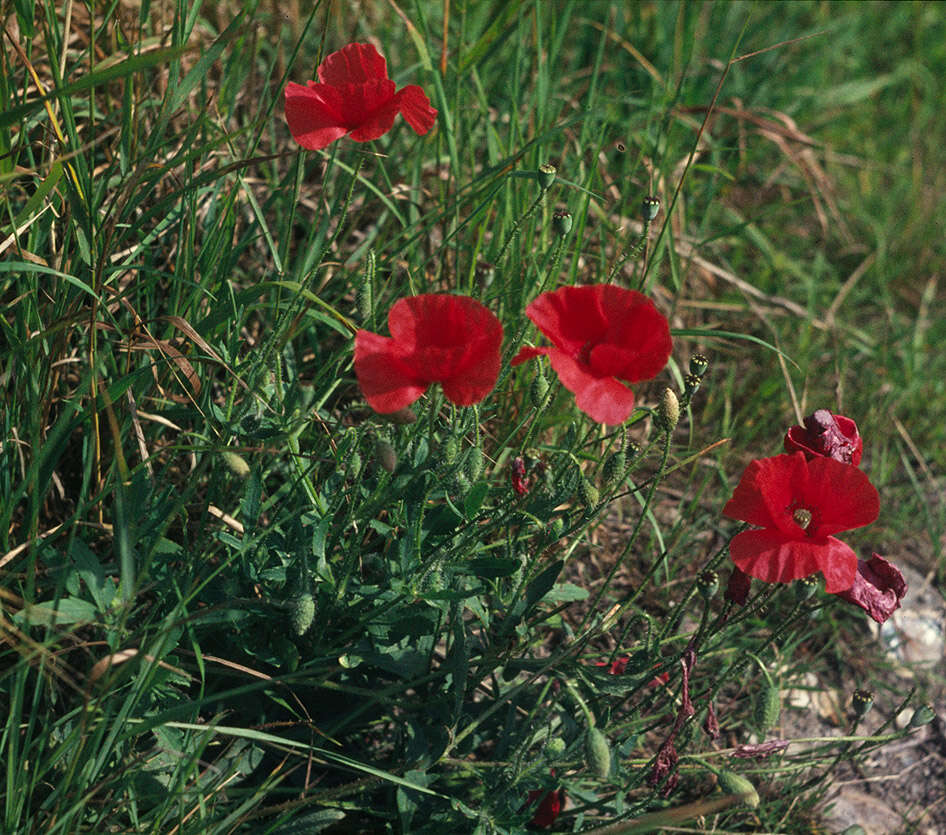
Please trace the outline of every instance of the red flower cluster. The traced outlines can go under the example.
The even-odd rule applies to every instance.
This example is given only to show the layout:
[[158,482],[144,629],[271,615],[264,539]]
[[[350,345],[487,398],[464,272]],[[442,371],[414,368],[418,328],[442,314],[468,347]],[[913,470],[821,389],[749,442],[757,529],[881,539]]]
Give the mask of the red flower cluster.
[[565,388],[575,394],[578,407],[597,422],[612,425],[624,423],[634,407],[634,393],[625,384],[651,379],[666,365],[672,346],[668,322],[648,298],[640,293],[611,285],[588,285],[563,288],[542,294],[526,307],[526,314],[554,345],[546,348],[523,347],[511,362],[515,366],[545,353]]
[[400,112],[418,135],[425,135],[434,124],[437,114],[423,90],[418,85],[410,85],[397,92],[394,82],[388,78],[385,60],[371,44],[353,43],[326,57],[318,69],[319,82],[311,81],[305,86],[291,82],[285,87],[285,113],[290,130],[295,140],[305,149],[318,150],[347,134],[355,141],[364,142],[379,138],[392,128],[396,113]]
[[486,307],[471,298],[444,294],[426,294],[401,299],[394,304],[388,315],[390,338],[363,330],[358,331],[355,338],[354,367],[361,389],[369,405],[380,414],[397,412],[417,400],[433,382],[440,382],[447,398],[456,405],[467,406],[481,401],[495,386],[500,366],[500,350],[503,334],[502,324]]
[[854,420],[820,409],[805,419],[803,426],[791,426],[783,443],[790,454],[751,462],[722,514],[760,527],[734,536],[729,549],[735,566],[726,593],[727,599],[744,605],[749,591],[750,576],[768,582],[786,582],[820,572],[826,577],[826,591],[865,610],[877,623],[883,623],[899,606],[907,587],[900,571],[877,553],[868,560],[858,560],[853,551],[832,534],[871,523],[879,514],[879,498],[876,490],[858,466],[862,456],[863,443]]

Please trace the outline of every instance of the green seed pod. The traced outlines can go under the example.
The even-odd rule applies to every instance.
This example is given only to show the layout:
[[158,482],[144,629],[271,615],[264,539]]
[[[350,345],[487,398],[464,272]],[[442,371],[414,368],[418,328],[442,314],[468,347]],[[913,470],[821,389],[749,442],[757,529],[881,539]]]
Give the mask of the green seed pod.
[[464,463],[464,472],[470,482],[476,481],[482,473],[484,461],[482,449],[478,446],[473,446],[468,451]]
[[603,478],[605,483],[610,487],[623,478],[627,464],[627,458],[626,453],[621,450],[610,455],[606,460],[603,469]]
[[590,771],[601,779],[607,778],[611,769],[611,754],[608,740],[604,733],[597,727],[589,727],[586,733],[585,740],[585,762]]
[[305,593],[300,595],[293,600],[290,615],[293,632],[296,636],[301,636],[309,629],[313,622],[315,614],[315,602],[312,594]]
[[543,191],[549,189],[555,182],[557,172],[557,168],[553,164],[546,162],[539,166],[537,173],[538,182]]
[[558,759],[565,751],[567,746],[566,745],[565,740],[560,737],[554,737],[548,741],[545,747],[545,755],[548,759],[553,760]]
[[671,432],[676,426],[679,420],[680,410],[679,402],[675,394],[670,388],[666,388],[663,393],[657,411],[658,416],[663,427],[666,431]]
[[641,449],[640,445],[632,441],[627,444],[626,449],[628,460],[632,461],[636,459],[641,453]]
[[556,540],[560,538],[564,532],[565,528],[565,523],[561,516],[556,516],[551,522],[550,527],[550,531],[554,540]]
[[745,804],[751,808],[758,808],[760,801],[758,794],[751,782],[744,777],[731,771],[722,769],[714,770],[720,787],[725,794],[739,796]]
[[654,196],[646,196],[642,202],[642,213],[645,223],[651,223],[656,217],[659,211],[660,206],[660,202],[658,198]]
[[549,384],[541,369],[534,378],[530,388],[530,398],[535,409],[541,409],[545,406],[549,390]]
[[249,476],[251,469],[247,462],[240,455],[228,450],[222,452],[222,456],[227,467],[233,475],[241,479],[245,479]]
[[445,442],[443,448],[443,459],[445,464],[451,465],[456,461],[459,450],[459,440],[454,436],[449,436]]
[[909,728],[914,729],[930,723],[937,717],[931,705],[927,704],[923,704],[916,708],[908,724]]
[[690,398],[697,392],[700,386],[702,378],[696,375],[688,374],[684,378],[684,393],[685,397]]
[[711,600],[717,592],[719,587],[719,576],[717,572],[711,569],[707,569],[700,573],[697,578],[697,589],[702,598],[706,601]]
[[557,210],[553,213],[552,222],[552,227],[556,234],[563,238],[568,235],[572,227],[573,220],[571,213],[566,210]]
[[582,477],[579,483],[579,495],[583,504],[588,511],[592,511],[597,507],[600,497],[598,489],[586,478]]
[[384,440],[379,440],[376,446],[376,450],[381,467],[389,473],[393,473],[397,466],[397,454],[392,445],[388,442]]
[[856,689],[852,696],[852,708],[856,718],[860,719],[870,710],[873,704],[874,694],[870,691],[863,689]]
[[803,602],[811,598],[818,589],[819,585],[816,575],[810,575],[796,581],[794,588],[795,597],[798,602]]
[[755,706],[754,720],[758,728],[764,731],[776,726],[779,720],[781,703],[779,686],[767,677]]
[[702,378],[708,367],[709,362],[706,356],[699,354],[695,354],[690,358],[689,365],[689,373]]

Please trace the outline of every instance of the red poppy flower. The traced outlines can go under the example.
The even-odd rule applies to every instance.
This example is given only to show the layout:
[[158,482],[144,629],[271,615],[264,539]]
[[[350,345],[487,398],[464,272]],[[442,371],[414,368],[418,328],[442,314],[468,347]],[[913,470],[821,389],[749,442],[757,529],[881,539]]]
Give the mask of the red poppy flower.
[[797,425],[789,428],[784,441],[785,451],[790,452],[802,451],[809,459],[820,456],[827,457],[857,466],[862,458],[863,443],[854,420],[842,415],[835,415],[825,409],[820,409],[804,419],[804,425]]
[[433,382],[440,382],[447,398],[457,405],[466,406],[479,402],[492,390],[498,377],[503,329],[498,319],[479,302],[468,297],[440,294],[426,294],[401,299],[394,304],[387,317],[391,338],[363,330],[358,331],[355,338],[354,367],[361,389],[369,405],[379,413],[395,413],[417,400]]
[[802,452],[755,460],[748,465],[730,500],[723,509],[723,515],[758,526],[762,530],[750,530],[737,534],[730,543],[730,554],[737,567],[750,576],[768,582],[788,582],[820,571],[826,579],[826,592],[837,593],[851,588],[857,572],[857,557],[849,546],[835,538],[833,534],[869,524],[877,518],[879,511],[878,493],[865,474],[854,466],[823,457],[807,460]]
[[634,394],[622,381],[632,383],[652,378],[665,367],[673,345],[667,320],[643,294],[611,285],[590,285],[563,288],[542,294],[527,306],[526,314],[553,343],[553,347],[541,348],[523,347],[511,362],[517,365],[544,353],[565,387],[575,394],[578,407],[597,422],[612,425],[624,423],[634,407]]
[[898,609],[907,590],[907,585],[900,570],[875,552],[869,560],[858,560],[856,575],[852,587],[837,594],[842,599],[865,610],[876,623],[882,624]]
[[424,135],[433,127],[437,113],[420,87],[413,84],[396,91],[395,83],[388,78],[385,60],[371,44],[353,43],[326,57],[318,69],[319,82],[309,81],[306,86],[291,82],[285,87],[285,114],[291,133],[301,146],[310,150],[318,150],[347,134],[355,141],[364,142],[378,138],[391,129],[396,113],[400,112],[417,134]]
[[527,805],[532,803],[541,798],[533,817],[529,822],[530,827],[543,828],[549,828],[557,818],[561,810],[564,790],[550,791],[543,794],[543,790],[531,790],[528,795]]

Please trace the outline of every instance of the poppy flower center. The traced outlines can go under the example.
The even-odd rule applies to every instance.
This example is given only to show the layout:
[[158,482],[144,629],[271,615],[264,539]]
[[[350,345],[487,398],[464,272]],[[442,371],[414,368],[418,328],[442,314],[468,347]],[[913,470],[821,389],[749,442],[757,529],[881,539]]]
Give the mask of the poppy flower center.
[[807,530],[812,520],[812,513],[808,508],[798,507],[793,511],[792,518],[795,523],[804,530]]
[[576,355],[576,360],[580,363],[586,366],[590,366],[590,355],[595,343],[588,341],[579,349]]

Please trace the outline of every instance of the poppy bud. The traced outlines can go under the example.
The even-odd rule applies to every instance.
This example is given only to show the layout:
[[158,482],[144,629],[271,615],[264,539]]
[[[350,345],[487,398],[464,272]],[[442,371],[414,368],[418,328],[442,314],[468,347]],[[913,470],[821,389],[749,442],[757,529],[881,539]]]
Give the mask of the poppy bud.
[[459,449],[459,444],[458,439],[454,436],[449,436],[446,441],[443,448],[443,459],[445,464],[452,465],[455,461],[457,457]]
[[453,492],[459,494],[464,494],[469,490],[471,483],[467,475],[462,470],[454,473],[452,484]]
[[539,184],[543,191],[549,189],[555,182],[557,172],[557,168],[553,164],[546,162],[539,166],[537,176]]
[[566,210],[556,210],[553,214],[552,223],[553,229],[559,236],[563,238],[568,234],[572,227],[572,214]]
[[664,429],[668,432],[672,432],[679,420],[680,409],[679,402],[675,394],[670,388],[666,388],[663,393],[657,410],[657,414]]
[[760,801],[759,795],[751,782],[744,777],[729,770],[720,769],[714,770],[718,779],[718,785],[726,794],[739,796],[745,804],[751,808],[758,808]]
[[225,464],[232,474],[240,479],[244,479],[248,477],[250,473],[250,468],[247,462],[239,455],[233,452],[226,450],[222,454]]
[[549,389],[549,384],[543,373],[540,370],[533,380],[530,390],[530,397],[533,404],[536,409],[542,409],[545,405]]
[[483,468],[483,454],[482,449],[478,446],[473,446],[468,450],[464,463],[464,472],[470,481],[474,481],[479,478]]
[[417,419],[416,414],[408,407],[384,415],[388,420],[397,425],[409,425],[415,423]]
[[719,576],[717,572],[711,569],[707,569],[700,573],[697,578],[697,588],[699,593],[704,600],[708,601],[714,597],[719,587]]
[[295,635],[301,636],[311,627],[315,614],[315,602],[312,594],[308,593],[304,593],[295,598],[292,602],[292,606],[290,614],[292,628]]
[[708,367],[709,362],[706,356],[699,354],[695,354],[690,358],[689,365],[689,373],[702,378]]
[[550,529],[554,539],[558,540],[564,532],[565,526],[564,520],[560,516],[554,518],[551,523]]
[[579,483],[579,495],[585,507],[589,512],[595,509],[599,501],[600,496],[597,488],[586,478],[582,477]]
[[611,754],[608,740],[604,733],[597,727],[589,727],[586,733],[585,740],[585,762],[590,771],[601,779],[607,778],[611,769]]
[[659,211],[660,206],[660,202],[658,198],[654,196],[646,196],[642,202],[642,213],[645,223],[651,223],[656,217]]
[[382,468],[389,473],[393,473],[397,466],[397,453],[389,442],[382,440],[378,440],[376,447],[376,451]]
[[564,739],[560,737],[554,737],[545,745],[545,754],[548,759],[556,759],[564,753],[567,747]]
[[372,317],[374,300],[373,297],[373,285],[376,268],[375,254],[373,250],[369,250],[366,261],[364,277],[357,293],[357,303],[359,315],[364,322],[370,322]]
[[603,470],[603,477],[606,484],[611,485],[623,477],[627,464],[627,458],[626,453],[622,451],[618,451],[609,456],[605,463]]
[[863,689],[856,689],[852,696],[852,709],[856,718],[860,719],[870,710],[873,704],[874,695],[871,691]]
[[350,456],[347,463],[347,471],[350,478],[357,479],[361,472],[363,463],[362,458],[358,450],[354,449]]
[[923,704],[916,708],[908,724],[909,728],[914,729],[930,723],[937,717],[931,705],[927,704]]
[[770,729],[778,724],[781,704],[779,686],[767,677],[758,701],[756,704],[754,717],[756,725],[763,731]]

